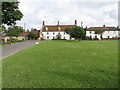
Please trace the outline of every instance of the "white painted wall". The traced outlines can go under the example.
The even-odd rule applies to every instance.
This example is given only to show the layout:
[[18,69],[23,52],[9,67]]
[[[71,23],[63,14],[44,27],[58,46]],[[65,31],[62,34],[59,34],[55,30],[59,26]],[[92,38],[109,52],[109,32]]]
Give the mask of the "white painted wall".
[[[54,36],[54,40],[59,33],[60,33],[61,37],[61,39],[65,39],[69,40],[70,39],[70,35],[69,35],[64,32],[42,32],[44,36],[44,39],[48,39],[47,36],[48,38],[49,36],[49,40],[53,39]],[[47,35],[47,33],[48,33],[48,34]],[[53,33],[54,33],[54,34],[53,35]]]
[[[60,33],[61,37],[61,39],[64,39],[65,36],[65,39],[70,40],[70,35],[66,34],[65,32],[42,32],[44,36],[44,39],[50,40],[54,38],[52,37],[56,38],[56,35],[58,35],[58,33]],[[108,38],[109,35],[109,38],[113,38],[114,37],[115,38],[119,36],[118,33],[120,33],[120,31],[107,31],[103,32],[102,38],[103,37],[104,38]],[[101,40],[101,39],[100,35],[94,33],[96,32],[92,31],[91,30],[91,34],[90,31],[86,31],[86,36],[90,36],[89,37],[91,36],[91,38],[95,38],[96,35],[98,39]],[[73,38],[72,38],[73,40],[75,39]],[[47,33],[48,33],[48,34],[47,35]],[[53,33],[54,33],[54,34],[53,35]],[[47,38],[48,37],[50,38]]]
[[[118,37],[118,32],[120,31],[107,31],[103,32],[102,38],[103,37],[104,38],[108,38],[108,35],[110,39],[111,38],[115,37],[113,38]],[[96,32],[92,31],[91,30],[91,34],[90,31],[86,31],[86,36],[90,36],[89,37],[91,36],[91,38],[95,38],[96,35],[98,39],[99,38],[100,40],[100,35],[94,33]]]

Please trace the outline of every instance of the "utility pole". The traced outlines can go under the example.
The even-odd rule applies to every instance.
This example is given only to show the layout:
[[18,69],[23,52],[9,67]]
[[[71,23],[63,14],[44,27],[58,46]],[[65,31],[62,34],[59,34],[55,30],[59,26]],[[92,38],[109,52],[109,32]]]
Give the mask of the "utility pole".
[[81,27],[83,27],[83,22],[81,22]]
[[26,25],[24,22],[24,36],[25,38],[25,33]]

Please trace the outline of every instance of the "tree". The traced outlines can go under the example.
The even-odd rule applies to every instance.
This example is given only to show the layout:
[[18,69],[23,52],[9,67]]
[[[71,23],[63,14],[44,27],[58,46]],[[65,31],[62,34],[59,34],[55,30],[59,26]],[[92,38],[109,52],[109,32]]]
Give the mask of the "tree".
[[86,37],[84,29],[81,27],[77,26],[73,28],[67,28],[66,27],[65,32],[71,36],[69,37],[72,37],[76,39],[78,38],[80,42],[81,38],[82,38],[82,39]]
[[3,24],[0,28],[0,35],[2,35],[6,32],[6,28]]
[[29,41],[31,39],[36,39],[36,36],[33,32],[29,32],[28,37]]
[[28,28],[27,31],[28,32],[29,32]]
[[25,32],[25,31],[22,27],[16,26],[12,26],[11,28],[10,26],[6,32],[6,35],[9,36],[14,36],[18,37],[19,34]]
[[20,19],[24,16],[23,15],[19,9],[18,7],[19,3],[20,2],[2,2],[2,23],[4,24],[11,25],[15,25],[17,20],[22,20]]
[[105,30],[95,30],[95,34],[96,34],[100,35],[101,39],[104,31],[105,33]]

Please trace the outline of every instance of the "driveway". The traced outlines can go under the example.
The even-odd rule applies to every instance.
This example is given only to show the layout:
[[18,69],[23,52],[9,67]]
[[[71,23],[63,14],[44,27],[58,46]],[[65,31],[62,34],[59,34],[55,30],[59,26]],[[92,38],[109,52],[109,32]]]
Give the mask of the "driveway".
[[2,54],[0,56],[0,60],[7,57],[20,51],[33,45],[37,42],[40,42],[37,40],[28,40],[28,41],[14,44],[2,46],[0,46],[0,49],[2,49]]

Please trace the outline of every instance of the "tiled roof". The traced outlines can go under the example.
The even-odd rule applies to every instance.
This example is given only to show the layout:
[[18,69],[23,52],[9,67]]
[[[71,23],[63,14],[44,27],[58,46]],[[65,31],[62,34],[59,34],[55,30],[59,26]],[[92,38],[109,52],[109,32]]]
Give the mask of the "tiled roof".
[[32,32],[36,35],[38,35],[40,31],[41,30],[34,30],[30,31]]
[[115,27],[89,27],[91,28],[87,28],[86,31],[90,31],[99,30],[112,31],[117,31],[119,29]]
[[27,32],[19,34],[19,36],[24,37],[25,36],[26,37],[29,33],[30,32]]
[[[70,27],[75,27],[75,25],[44,25],[42,31],[45,32],[46,32],[46,28],[48,28],[47,32],[48,31],[64,31],[65,28]],[[60,28],[60,30],[57,29]]]

